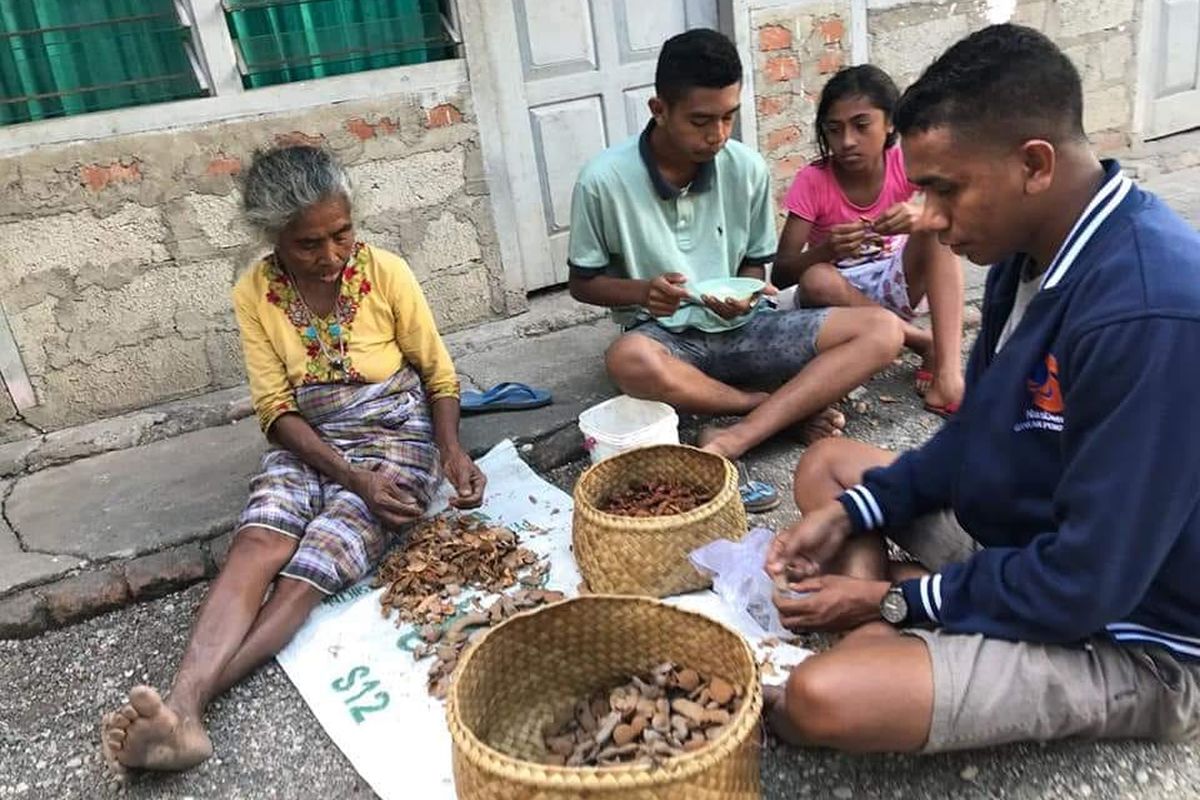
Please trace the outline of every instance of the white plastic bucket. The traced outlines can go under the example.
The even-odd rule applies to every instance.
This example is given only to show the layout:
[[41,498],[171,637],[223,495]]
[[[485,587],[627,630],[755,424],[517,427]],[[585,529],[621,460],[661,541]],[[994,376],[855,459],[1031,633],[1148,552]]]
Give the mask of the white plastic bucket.
[[662,402],[644,400],[622,395],[603,402],[582,412],[577,421],[584,440],[584,446],[593,464],[630,448],[655,444],[679,444],[678,416],[672,407]]

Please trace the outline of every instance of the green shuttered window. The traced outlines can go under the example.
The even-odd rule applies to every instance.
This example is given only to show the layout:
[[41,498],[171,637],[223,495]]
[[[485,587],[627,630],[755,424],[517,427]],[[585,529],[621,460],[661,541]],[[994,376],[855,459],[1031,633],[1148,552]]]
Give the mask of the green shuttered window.
[[[209,69],[232,70],[233,64],[206,63],[198,43],[215,50],[211,22],[200,37],[192,22],[203,12],[205,19],[226,20],[228,32],[217,26],[216,37],[229,36],[243,90],[377,69],[458,58],[457,36],[450,21],[452,0],[0,0],[0,126],[65,116],[210,95]],[[230,92],[226,81],[220,93]]]
[[250,88],[456,57],[455,44],[439,0],[223,0],[244,86]]
[[173,0],[0,0],[0,125],[205,95],[206,91],[192,47],[191,34]]

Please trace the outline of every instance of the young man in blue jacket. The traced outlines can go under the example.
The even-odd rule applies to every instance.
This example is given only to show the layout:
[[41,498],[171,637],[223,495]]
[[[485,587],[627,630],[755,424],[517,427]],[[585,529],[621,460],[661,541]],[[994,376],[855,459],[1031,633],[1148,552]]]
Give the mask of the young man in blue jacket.
[[[840,643],[796,667],[784,692],[773,696],[769,716],[777,731],[794,742],[862,751],[938,751],[1063,737],[1181,739],[1200,734],[1200,412],[1193,380],[1200,358],[1200,235],[1158,200],[1123,177],[1116,162],[1096,160],[1083,134],[1081,79],[1065,55],[1045,36],[1028,28],[1001,24],[973,34],[946,51],[905,94],[895,118],[910,176],[926,190],[926,213],[945,243],[978,263],[991,263],[981,329],[968,367],[966,400],[960,412],[923,447],[899,456],[849,440],[822,442],[809,450],[796,471],[796,494],[804,519],[777,539],[766,568],[809,596],[776,600],[786,625],[796,628],[853,629]],[[888,567],[881,533],[917,557],[925,569]]]

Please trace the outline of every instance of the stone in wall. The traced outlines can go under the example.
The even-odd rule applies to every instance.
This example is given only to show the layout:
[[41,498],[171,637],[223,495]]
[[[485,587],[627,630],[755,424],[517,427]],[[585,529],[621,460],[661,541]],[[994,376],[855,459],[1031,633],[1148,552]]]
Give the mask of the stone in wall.
[[89,211],[79,211],[41,216],[29,215],[0,222],[0,269],[5,279],[0,297],[7,302],[9,288],[23,280],[50,271],[61,269],[72,275],[103,270],[115,264],[130,261],[148,264],[163,262],[171,257],[165,245],[167,230],[160,212],[128,202],[113,213],[101,216]]
[[916,79],[922,71],[952,44],[987,23],[981,15],[972,15],[966,4],[948,3],[917,4],[913,3],[882,10],[871,10],[868,14],[868,32],[870,60],[890,75],[902,90]]
[[1056,33],[1058,37],[1069,38],[1120,27],[1131,23],[1135,15],[1135,0],[1060,0],[1057,4],[1060,26]]
[[799,3],[791,7],[754,11],[751,19],[757,51],[754,59],[759,148],[772,168],[773,189],[778,207],[796,171],[816,154],[814,121],[820,92],[829,76],[849,62],[849,40],[850,2]]
[[399,214],[443,203],[463,188],[465,183],[464,166],[465,155],[460,148],[448,151],[432,151],[400,160],[372,161],[350,167],[350,175],[354,188],[357,214],[364,218],[383,213]]
[[25,417],[39,427],[58,428],[96,419],[98,409],[108,414],[132,410],[203,390],[212,385],[203,341],[160,338],[117,349],[88,363],[77,362],[32,380],[39,397],[53,399],[25,412]]

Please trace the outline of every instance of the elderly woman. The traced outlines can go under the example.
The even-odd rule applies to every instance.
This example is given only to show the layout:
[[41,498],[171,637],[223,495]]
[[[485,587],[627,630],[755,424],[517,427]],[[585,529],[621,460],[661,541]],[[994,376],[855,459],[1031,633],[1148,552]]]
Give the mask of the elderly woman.
[[459,388],[454,367],[416,279],[402,258],[356,240],[347,173],[325,149],[294,145],[257,155],[244,180],[244,217],[266,234],[275,249],[243,275],[232,292],[254,407],[271,446],[263,458],[225,564],[202,605],[167,699],[152,688],[138,685],[130,692],[128,705],[104,718],[101,745],[113,768],[183,770],[200,763],[213,753],[201,716],[209,702],[279,652],[323,598],[364,577],[384,554],[395,531],[424,513],[443,473],[457,493],[450,502],[461,509],[481,503],[485,478],[458,442]]

